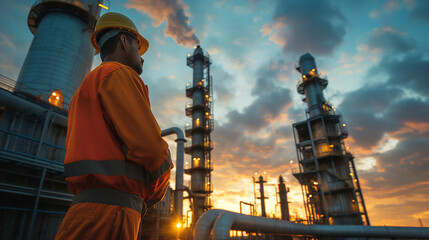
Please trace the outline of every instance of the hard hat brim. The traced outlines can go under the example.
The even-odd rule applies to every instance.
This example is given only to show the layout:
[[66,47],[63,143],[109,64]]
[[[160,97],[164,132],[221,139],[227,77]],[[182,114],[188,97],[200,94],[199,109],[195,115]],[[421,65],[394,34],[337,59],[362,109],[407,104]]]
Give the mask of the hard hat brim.
[[139,53],[140,57],[142,55],[148,50],[149,46],[149,42],[142,36],[137,32],[131,29],[122,27],[123,26],[108,26],[110,27],[101,28],[94,31],[91,37],[91,43],[94,48],[95,48],[97,55],[100,51],[96,38],[97,39],[98,34],[102,31],[109,28],[117,28],[126,30],[130,32],[131,32],[137,36],[139,44]]

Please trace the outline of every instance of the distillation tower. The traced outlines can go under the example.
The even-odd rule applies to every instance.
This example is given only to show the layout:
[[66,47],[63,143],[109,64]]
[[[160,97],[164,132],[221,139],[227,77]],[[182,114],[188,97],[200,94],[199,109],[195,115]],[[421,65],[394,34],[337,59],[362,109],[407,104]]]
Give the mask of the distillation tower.
[[192,99],[192,102],[186,105],[186,115],[192,118],[192,125],[185,126],[185,131],[186,137],[192,138],[192,141],[187,144],[185,148],[185,153],[191,155],[191,166],[186,166],[190,168],[185,169],[185,173],[191,176],[190,188],[193,194],[192,199],[192,211],[193,209],[192,224],[194,225],[199,217],[207,210],[212,208],[210,193],[214,190],[211,181],[211,172],[213,169],[211,154],[213,147],[210,134],[214,127],[212,98],[213,94],[212,89],[212,79],[210,73],[210,69],[211,61],[209,55],[203,51],[202,47],[196,46],[193,55],[189,54],[187,58],[187,65],[193,69],[193,82],[187,84],[186,91],[186,96]]
[[337,113],[335,108],[326,101],[322,92],[326,87],[329,81],[319,75],[314,58],[308,53],[300,57],[296,70],[302,74],[297,87],[298,92],[306,97],[302,100],[307,103],[307,120],[293,124],[295,142],[300,171],[293,174],[299,181],[302,187],[307,218],[310,224],[351,225],[369,225],[369,221],[352,154],[346,150],[344,140],[349,134],[341,115]]
[[91,68],[94,52],[90,43],[90,36],[99,17],[101,0],[37,0],[31,7],[28,18],[28,25],[34,37],[17,82],[4,76],[0,76],[0,235],[0,239],[49,239],[53,239],[62,220],[73,199],[73,195],[69,192],[65,180],[63,163],[65,154],[65,143],[67,128],[67,111],[71,97]]

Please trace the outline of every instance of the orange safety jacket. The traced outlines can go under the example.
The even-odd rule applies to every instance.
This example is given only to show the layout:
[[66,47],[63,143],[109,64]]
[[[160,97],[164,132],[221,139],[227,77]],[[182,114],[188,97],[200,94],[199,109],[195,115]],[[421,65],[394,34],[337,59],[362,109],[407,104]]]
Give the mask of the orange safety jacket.
[[161,131],[151,111],[148,95],[148,89],[135,70],[117,62],[104,62],[90,73],[83,81],[81,85],[74,95],[70,104],[69,111],[66,144],[65,169],[66,181],[70,190],[75,195],[85,190],[92,189],[115,189],[127,193],[136,194],[150,207],[160,201],[164,196],[169,185],[170,170],[173,166],[171,161],[167,143],[161,138]]

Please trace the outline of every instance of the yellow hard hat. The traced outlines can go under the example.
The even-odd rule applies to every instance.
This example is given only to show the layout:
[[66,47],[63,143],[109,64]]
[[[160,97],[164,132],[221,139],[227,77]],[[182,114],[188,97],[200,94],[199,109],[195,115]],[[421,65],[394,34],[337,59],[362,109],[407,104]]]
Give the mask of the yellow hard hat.
[[116,28],[123,29],[129,31],[133,33],[137,36],[140,48],[139,50],[139,54],[142,55],[146,52],[149,46],[149,42],[143,37],[139,33],[135,24],[127,17],[119,13],[109,12],[100,17],[95,27],[95,31],[93,33],[91,37],[91,42],[94,48],[96,49],[97,53],[100,51],[97,40],[96,40],[99,33],[105,29],[112,28]]

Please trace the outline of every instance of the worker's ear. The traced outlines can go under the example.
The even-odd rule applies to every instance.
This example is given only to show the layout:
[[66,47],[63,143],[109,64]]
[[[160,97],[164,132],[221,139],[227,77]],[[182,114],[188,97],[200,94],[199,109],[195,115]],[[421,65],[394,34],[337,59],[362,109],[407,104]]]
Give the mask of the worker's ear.
[[120,36],[120,41],[119,41],[121,45],[121,46],[124,50],[128,50],[129,47],[129,43],[127,37],[123,34],[121,35]]

